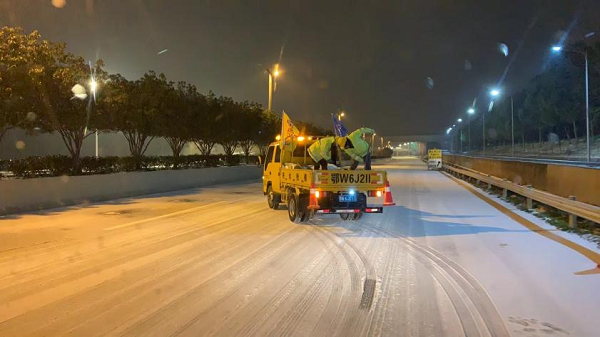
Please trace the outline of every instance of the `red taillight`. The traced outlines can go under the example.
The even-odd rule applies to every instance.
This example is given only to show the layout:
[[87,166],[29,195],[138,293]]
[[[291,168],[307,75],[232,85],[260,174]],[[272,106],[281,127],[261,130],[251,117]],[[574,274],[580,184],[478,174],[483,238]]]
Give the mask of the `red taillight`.
[[384,193],[380,190],[370,190],[372,191],[368,191],[368,196],[371,197],[381,197],[383,194]]

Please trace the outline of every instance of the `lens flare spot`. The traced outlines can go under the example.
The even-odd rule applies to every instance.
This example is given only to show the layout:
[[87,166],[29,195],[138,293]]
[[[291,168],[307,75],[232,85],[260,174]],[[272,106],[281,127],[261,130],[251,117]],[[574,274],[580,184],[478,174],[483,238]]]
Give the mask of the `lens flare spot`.
[[508,46],[506,44],[502,43],[498,43],[498,50],[506,57],[508,56],[509,52]]
[[26,116],[26,119],[30,122],[32,122],[36,120],[37,119],[37,115],[33,112],[28,112]]
[[426,87],[431,90],[431,88],[432,90],[435,84],[434,79],[430,77],[427,77],[426,80]]

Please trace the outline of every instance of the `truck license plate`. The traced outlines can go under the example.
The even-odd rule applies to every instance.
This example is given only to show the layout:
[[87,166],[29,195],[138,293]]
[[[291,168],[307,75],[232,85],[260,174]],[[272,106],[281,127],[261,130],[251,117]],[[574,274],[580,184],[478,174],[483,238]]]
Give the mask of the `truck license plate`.
[[339,197],[339,202],[355,202],[357,201],[356,194],[352,195],[348,194],[340,194]]

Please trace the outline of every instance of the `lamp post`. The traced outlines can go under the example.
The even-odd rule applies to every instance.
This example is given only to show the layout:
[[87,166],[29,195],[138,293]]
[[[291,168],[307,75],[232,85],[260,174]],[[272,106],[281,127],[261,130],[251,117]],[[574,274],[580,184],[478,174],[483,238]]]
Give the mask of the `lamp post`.
[[374,142],[374,138],[375,140],[376,133],[374,133],[372,134],[371,145],[371,154],[373,154]]
[[511,102],[511,152],[513,158],[515,156],[514,149],[514,107],[513,98],[512,94],[510,98]]
[[[96,93],[98,85],[98,84],[93,75],[92,76],[90,82],[90,90],[92,94],[93,99],[93,103],[95,103],[96,97]],[[95,158],[99,158],[99,138],[98,131],[96,128],[95,135]]]
[[468,151],[470,151],[472,150],[471,145],[471,119],[472,121],[471,114],[472,116],[475,112],[475,109],[473,108],[469,108],[467,111],[469,117],[468,136]]
[[[483,153],[485,156],[486,151],[486,147],[485,122],[485,111],[482,116],[483,126]],[[490,96],[492,96],[492,98],[498,97],[500,95],[500,91],[497,89],[493,89],[491,90],[490,91]],[[490,106],[489,110],[491,110],[491,107],[494,105],[492,104],[490,104]],[[493,103],[493,99],[492,102]]]
[[[462,140],[463,130],[461,126],[460,131],[458,134],[459,146],[459,152],[462,153]],[[457,121],[458,123],[462,123],[462,118],[458,118]]]
[[267,72],[269,77],[268,90],[268,110],[271,111],[272,109],[272,102],[273,94],[276,89],[276,80],[277,78],[280,74],[279,68],[279,64],[275,64],[272,71],[268,69],[266,69]]
[[[584,56],[585,64],[585,102],[586,124],[586,152],[587,162],[591,161],[590,133],[589,105],[589,77],[588,58],[588,54],[587,49],[583,52],[577,50],[569,49],[565,49],[561,46],[552,46],[552,51],[556,53],[563,51],[563,50],[576,53]],[[585,37],[593,35],[593,33],[588,33]]]

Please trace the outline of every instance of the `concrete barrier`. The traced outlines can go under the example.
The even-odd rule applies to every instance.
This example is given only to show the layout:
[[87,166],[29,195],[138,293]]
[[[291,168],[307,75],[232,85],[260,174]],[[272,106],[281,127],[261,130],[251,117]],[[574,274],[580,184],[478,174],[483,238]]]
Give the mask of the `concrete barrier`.
[[537,189],[567,198],[574,195],[578,201],[594,205],[600,206],[600,169],[552,164],[493,159],[478,158],[456,155],[443,155],[443,162],[454,164],[487,174],[508,180],[521,185],[531,185]]
[[131,172],[99,175],[81,176],[71,176],[25,179],[4,180],[0,181],[0,214],[5,214],[92,202],[178,190],[224,183],[259,179],[261,175],[260,168],[252,166],[238,166],[236,167],[226,167],[180,170],[173,170],[142,172]]

